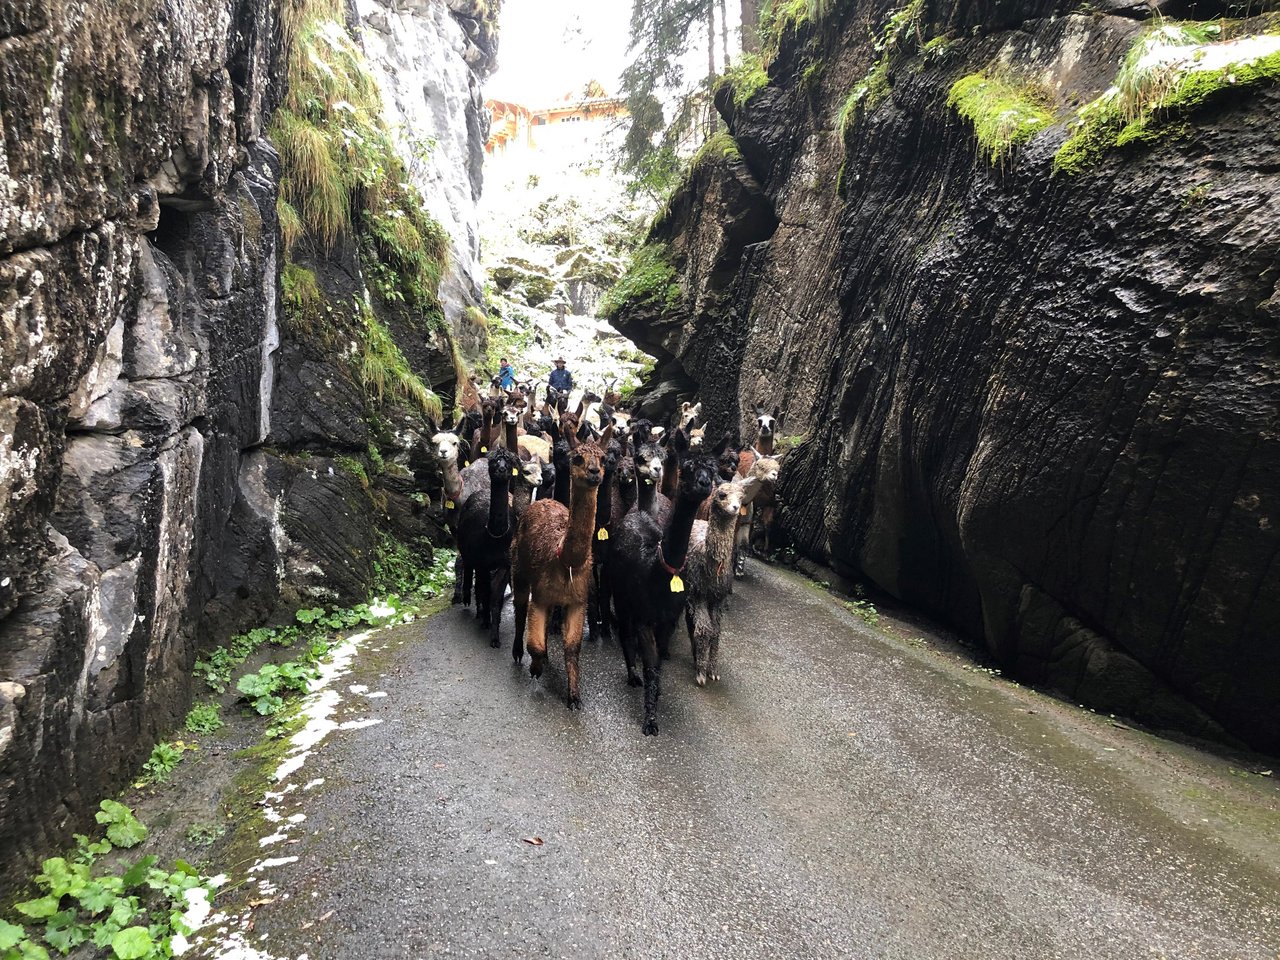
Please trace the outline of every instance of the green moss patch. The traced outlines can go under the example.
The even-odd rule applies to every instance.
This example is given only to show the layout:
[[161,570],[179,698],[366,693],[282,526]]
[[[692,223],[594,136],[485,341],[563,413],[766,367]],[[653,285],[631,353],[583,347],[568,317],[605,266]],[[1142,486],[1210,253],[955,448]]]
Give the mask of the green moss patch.
[[681,292],[675,268],[671,263],[666,246],[652,242],[636,250],[624,275],[608,292],[601,303],[600,315],[606,318],[613,318],[625,307],[656,307],[664,313],[679,307]]
[[972,123],[980,151],[990,164],[998,164],[1007,159],[1017,147],[1025,143],[1052,122],[1053,116],[1045,105],[1045,100],[1029,87],[979,73],[966,76],[955,82],[948,93],[947,105]]

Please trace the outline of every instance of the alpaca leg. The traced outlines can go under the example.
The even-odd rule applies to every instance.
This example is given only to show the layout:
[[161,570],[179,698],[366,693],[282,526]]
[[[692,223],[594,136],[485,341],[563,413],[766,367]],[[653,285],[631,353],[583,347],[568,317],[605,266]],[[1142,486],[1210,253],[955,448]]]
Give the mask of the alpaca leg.
[[750,531],[750,519],[748,518],[745,522],[740,520],[735,530],[733,555],[734,573],[735,578],[742,579],[745,574],[745,561]]
[[696,664],[697,658],[697,647],[695,629],[694,605],[691,603],[687,603],[685,609],[685,622],[687,631],[691,644],[691,652]]
[[594,641],[599,638],[600,622],[600,613],[599,600],[601,593],[601,584],[600,569],[598,565],[592,565],[591,580],[588,591],[587,616],[587,621],[589,625],[589,640]]
[[639,628],[639,646],[644,665],[644,710],[643,733],[647,736],[655,735],[659,732],[656,715],[661,685],[661,665],[654,631],[651,625],[645,624]]
[[491,602],[490,593],[491,588],[490,571],[482,567],[477,567],[475,571],[476,582],[475,586],[476,596],[476,615],[481,627],[487,629],[490,625],[491,612],[490,607]]
[[512,649],[513,659],[517,665],[522,662],[524,651],[524,637],[526,626],[526,617],[529,605],[529,588],[527,583],[518,578],[513,578],[513,589],[514,623],[515,631]]
[[710,635],[709,668],[709,679],[717,683],[720,679],[718,668],[718,653],[721,634],[722,604],[718,602],[709,606]]
[[463,582],[465,575],[465,565],[460,553],[455,560],[455,582],[452,603],[457,604],[463,602]]
[[619,642],[622,649],[627,671],[627,684],[632,687],[640,686],[643,682],[640,675],[636,669],[636,639],[630,622],[618,621],[618,632]]
[[611,638],[610,610],[611,606],[611,589],[608,576],[604,575],[604,567],[602,563],[599,568],[601,572],[599,580],[600,587],[597,600],[600,629],[599,639],[606,640]]
[[712,618],[705,604],[699,602],[694,609],[694,656],[696,673],[695,680],[698,686],[705,686],[710,675]]
[[530,675],[535,678],[541,677],[546,661],[546,645],[547,609],[537,604],[530,602],[527,612],[527,645],[531,660],[530,669]]
[[568,691],[567,704],[570,710],[576,710],[581,708],[579,693],[579,658],[586,610],[582,605],[566,608],[564,636],[564,650]]
[[470,607],[472,599],[472,583],[473,569],[471,565],[463,559],[460,554],[459,561],[462,571],[462,601],[464,606]]
[[500,565],[491,572],[489,597],[491,622],[490,626],[490,646],[496,649],[500,646],[500,626],[506,590],[510,574],[509,566]]

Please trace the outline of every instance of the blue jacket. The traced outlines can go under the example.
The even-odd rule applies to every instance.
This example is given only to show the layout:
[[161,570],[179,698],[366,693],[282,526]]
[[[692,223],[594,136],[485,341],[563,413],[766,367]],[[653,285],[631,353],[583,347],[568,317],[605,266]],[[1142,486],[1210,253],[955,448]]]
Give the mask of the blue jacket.
[[513,369],[511,365],[507,364],[500,367],[499,373],[500,375],[500,386],[504,389],[510,389],[514,387],[515,382]]
[[556,368],[552,370],[549,376],[549,385],[553,388],[562,391],[570,391],[573,387],[573,378],[567,369]]

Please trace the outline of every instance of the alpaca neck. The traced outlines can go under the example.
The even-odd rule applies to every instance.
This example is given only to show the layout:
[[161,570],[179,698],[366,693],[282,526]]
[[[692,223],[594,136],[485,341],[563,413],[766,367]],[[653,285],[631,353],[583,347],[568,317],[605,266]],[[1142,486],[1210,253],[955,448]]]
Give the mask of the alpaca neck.
[[509,497],[510,477],[501,477],[491,482],[490,503],[488,530],[490,535],[496,538],[505,536],[510,530],[510,514]]
[[456,501],[461,499],[463,483],[456,457],[442,464],[442,471],[443,487],[446,498]]
[[637,480],[633,479],[629,481],[621,481],[617,484],[616,491],[620,503],[625,508],[624,513],[629,511],[636,503],[637,499]]
[[638,488],[637,497],[638,510],[652,514],[658,487],[650,478],[642,478],[637,481]]
[[612,484],[614,471],[606,470],[603,481],[598,490],[596,508],[596,529],[605,527],[610,523],[612,504]]
[[762,457],[769,457],[773,455],[774,450],[775,438],[773,434],[759,437],[755,449],[758,454]]
[[572,488],[569,526],[559,552],[560,562],[571,570],[575,571],[590,559],[592,538],[595,536],[598,487],[574,484]]
[[722,579],[731,572],[731,563],[738,517],[736,513],[726,516],[713,509],[711,519],[705,540],[705,568],[715,580]]
[[521,482],[516,485],[511,496],[511,510],[514,523],[519,523],[520,519],[533,499],[534,488],[527,483]]
[[668,566],[679,570],[684,566],[687,555],[691,529],[702,500],[683,497],[677,499],[661,539],[662,558]]
[[505,426],[505,444],[507,449],[513,453],[517,453],[518,449],[518,433],[517,424],[508,422]]
[[669,498],[675,498],[679,482],[679,458],[677,452],[669,446],[664,456],[661,492]]
[[570,502],[571,477],[569,464],[567,460],[556,465],[556,476],[554,492],[554,499],[568,507]]
[[761,490],[763,485],[762,479],[755,476],[749,475],[739,482],[743,492],[743,506],[748,505],[754,500]]

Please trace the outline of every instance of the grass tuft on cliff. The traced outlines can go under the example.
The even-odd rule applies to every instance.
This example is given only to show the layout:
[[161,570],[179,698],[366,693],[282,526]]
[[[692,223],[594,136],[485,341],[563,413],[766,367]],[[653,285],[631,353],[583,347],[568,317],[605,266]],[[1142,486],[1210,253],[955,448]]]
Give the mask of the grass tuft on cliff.
[[1151,143],[1186,130],[1185,118],[1231,93],[1280,82],[1280,33],[1253,33],[1223,39],[1227,24],[1162,23],[1146,30],[1131,47],[1111,88],[1078,110],[1070,136],[1054,156],[1054,171],[1070,175],[1078,174],[1097,164],[1108,151],[1137,143]]
[[972,123],[981,154],[993,165],[1001,164],[1021,145],[1052,123],[1053,115],[1045,105],[1045,101],[1033,88],[979,73],[966,76],[953,83],[946,104]]
[[362,304],[359,311],[363,326],[363,341],[360,345],[359,370],[361,380],[367,391],[381,402],[388,397],[399,398],[418,408],[423,414],[437,423],[441,421],[443,410],[440,398],[413,371],[387,328],[366,304]]
[[614,317],[625,307],[655,307],[664,313],[677,309],[680,303],[681,291],[675,268],[671,263],[666,245],[650,242],[635,251],[625,273],[603,298],[599,310],[600,315],[608,320]]

